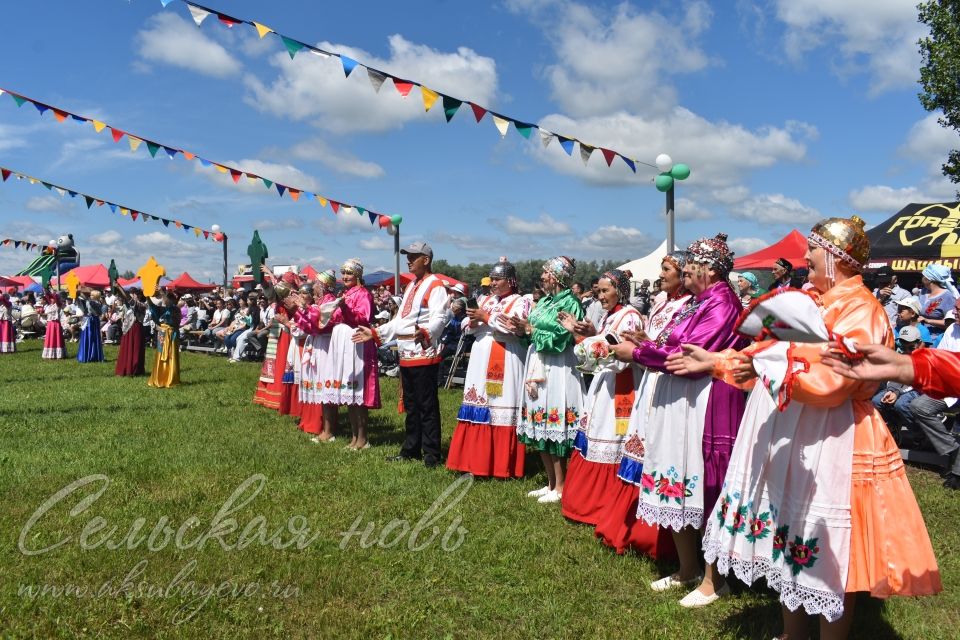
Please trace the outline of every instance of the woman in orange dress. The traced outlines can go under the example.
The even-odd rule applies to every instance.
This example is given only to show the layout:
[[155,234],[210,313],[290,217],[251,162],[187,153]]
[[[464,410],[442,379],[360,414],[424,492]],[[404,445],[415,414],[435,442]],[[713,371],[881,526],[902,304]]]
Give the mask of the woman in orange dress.
[[[930,595],[942,590],[940,576],[923,519],[909,484],[897,446],[871,400],[877,384],[844,378],[820,360],[824,344],[757,343],[742,352],[708,353],[692,346],[674,358],[668,369],[688,372],[713,370],[715,376],[744,383],[758,375],[762,381],[750,395],[720,497],[707,526],[704,541],[705,558],[726,574],[730,569],[747,584],[761,577],[781,595],[785,639],[796,640],[809,637],[809,615],[819,615],[820,639],[845,638],[851,626],[856,592],[866,592],[874,597]],[[869,244],[860,219],[831,218],[816,225],[808,238],[807,260],[811,281],[819,292],[823,322],[829,331],[862,344],[894,344],[885,310],[863,285],[860,271],[869,258]],[[769,390],[779,384],[778,403]],[[787,372],[778,378],[773,371]]]

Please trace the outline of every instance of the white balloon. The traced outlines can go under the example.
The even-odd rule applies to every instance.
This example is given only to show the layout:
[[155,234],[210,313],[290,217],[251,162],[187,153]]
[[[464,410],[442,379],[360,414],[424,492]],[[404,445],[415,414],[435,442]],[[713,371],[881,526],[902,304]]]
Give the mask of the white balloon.
[[221,228],[220,225],[216,224],[213,224],[211,227],[211,231],[213,231],[215,233],[219,232]]
[[391,223],[387,228],[387,230],[388,234],[392,236],[396,234],[396,226]]
[[664,153],[657,156],[655,163],[661,172],[666,172],[670,170],[673,166],[673,162],[670,156]]

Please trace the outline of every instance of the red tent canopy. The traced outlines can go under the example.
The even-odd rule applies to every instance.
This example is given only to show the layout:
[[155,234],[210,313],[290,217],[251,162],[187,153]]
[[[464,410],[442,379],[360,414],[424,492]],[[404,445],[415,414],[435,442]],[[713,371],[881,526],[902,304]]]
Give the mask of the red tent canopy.
[[[469,285],[451,277],[437,273],[436,276],[447,285],[452,285],[459,284],[463,286],[465,295],[469,294]],[[414,279],[413,273],[401,273],[400,275],[401,291]],[[394,277],[392,277],[377,284],[377,286],[386,286],[388,290],[392,290],[394,286]]]
[[128,279],[124,278],[120,278],[118,277],[117,281],[118,285],[124,288],[128,286],[140,283],[140,278],[136,277]]
[[103,264],[93,264],[74,268],[70,272],[63,274],[62,280],[60,284],[65,284],[67,276],[72,273],[78,277],[80,285],[89,287],[102,289],[110,286],[110,280],[108,272],[106,268]]
[[761,250],[735,259],[734,270],[761,269],[768,269],[772,268],[777,259],[782,257],[790,261],[794,268],[805,267],[806,263],[804,257],[807,250],[807,241],[805,236],[795,229],[776,243]]
[[306,275],[308,280],[315,280],[318,273],[316,269],[309,264],[300,269],[299,275]]
[[183,272],[180,276],[170,282],[166,287],[174,291],[212,291],[218,285],[201,283],[192,278],[188,272]]
[[5,281],[11,282],[13,284],[2,284],[3,287],[12,286],[12,287],[23,288],[27,287],[35,283],[34,279],[29,276],[9,276],[1,278]]

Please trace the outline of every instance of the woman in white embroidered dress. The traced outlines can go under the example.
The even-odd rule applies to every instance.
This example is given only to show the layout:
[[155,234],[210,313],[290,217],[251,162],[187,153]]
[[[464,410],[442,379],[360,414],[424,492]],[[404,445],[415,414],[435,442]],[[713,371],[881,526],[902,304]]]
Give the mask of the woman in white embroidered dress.
[[517,439],[516,427],[519,422],[523,372],[527,351],[526,344],[508,328],[509,318],[514,317],[525,320],[530,312],[531,302],[517,293],[516,270],[503,256],[490,272],[490,295],[479,300],[478,308],[467,310],[468,319],[464,321],[464,331],[477,337],[471,349],[464,387],[463,401],[458,414],[458,423],[451,441],[446,464],[449,469],[469,473],[479,477],[517,478],[524,476],[525,448]]

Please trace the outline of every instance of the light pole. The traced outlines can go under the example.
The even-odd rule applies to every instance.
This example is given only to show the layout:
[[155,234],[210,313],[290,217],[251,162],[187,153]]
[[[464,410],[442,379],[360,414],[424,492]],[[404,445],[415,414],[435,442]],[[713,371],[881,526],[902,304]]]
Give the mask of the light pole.
[[400,225],[402,221],[402,216],[398,215],[391,216],[391,223],[387,228],[388,233],[394,237],[395,267],[395,276],[394,289],[395,295],[400,295]]
[[665,193],[666,199],[665,210],[667,221],[667,252],[673,251],[675,247],[675,181],[684,180],[691,174],[688,165],[680,163],[674,164],[670,156],[666,154],[659,154],[656,159],[656,164],[661,173],[655,178],[655,185],[658,190]]
[[225,295],[228,285],[228,238],[227,234],[221,231],[221,227],[217,224],[213,224],[211,229],[215,234],[215,239],[217,239],[222,243],[223,249],[223,289]]

